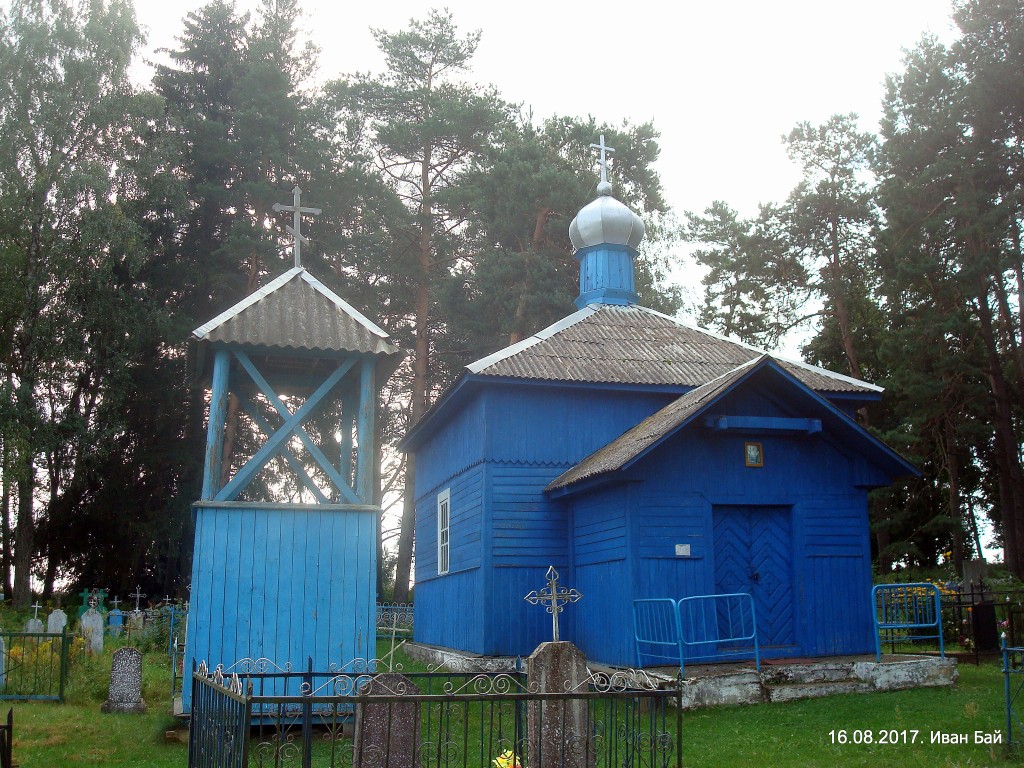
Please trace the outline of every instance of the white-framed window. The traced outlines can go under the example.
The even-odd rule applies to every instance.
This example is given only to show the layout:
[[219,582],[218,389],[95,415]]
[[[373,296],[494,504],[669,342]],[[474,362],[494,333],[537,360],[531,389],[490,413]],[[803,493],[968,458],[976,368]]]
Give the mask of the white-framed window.
[[450,531],[450,489],[446,489],[437,496],[437,520],[438,532],[437,541],[438,547],[437,574],[444,574],[449,571]]

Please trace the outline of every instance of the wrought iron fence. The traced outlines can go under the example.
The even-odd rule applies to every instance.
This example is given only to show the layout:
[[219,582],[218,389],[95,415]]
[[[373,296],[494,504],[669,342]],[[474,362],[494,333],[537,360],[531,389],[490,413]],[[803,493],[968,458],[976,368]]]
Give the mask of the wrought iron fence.
[[264,660],[246,660],[230,670],[200,668],[193,673],[189,763],[192,768],[240,768],[288,765],[330,768],[524,768],[597,768],[603,766],[635,766],[639,768],[681,767],[681,681],[665,690],[643,671],[629,670],[609,675],[595,674],[578,685],[556,692],[539,690],[521,673],[372,673],[364,662],[326,673],[281,670]]
[[47,700],[63,702],[68,673],[70,645],[71,640],[66,629],[59,634],[19,632],[0,630],[0,700]]
[[1024,734],[1024,723],[1021,718],[1020,708],[1024,702],[1021,695],[1024,691],[1024,648],[1008,646],[1005,636],[1001,640],[1003,663],[1005,715],[1005,727],[1004,740],[1007,750],[1019,749],[1021,738]]
[[379,638],[411,638],[413,633],[414,613],[412,603],[376,603],[376,630]]

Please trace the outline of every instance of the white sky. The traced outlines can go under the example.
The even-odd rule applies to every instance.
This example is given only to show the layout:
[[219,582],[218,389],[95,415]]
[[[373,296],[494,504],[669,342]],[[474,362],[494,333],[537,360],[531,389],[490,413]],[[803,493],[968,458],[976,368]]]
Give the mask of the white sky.
[[[575,0],[521,0],[515,3],[456,0],[435,4],[413,0],[350,1],[304,0],[304,26],[321,50],[320,75],[326,79],[353,72],[381,72],[384,62],[370,34],[371,26],[398,31],[412,18],[425,18],[431,7],[448,7],[461,31],[482,30],[483,38],[474,61],[474,81],[494,85],[506,99],[529,106],[538,119],[556,114],[593,117],[611,123],[652,121],[661,133],[662,154],[658,166],[670,205],[678,212],[703,209],[720,198],[746,214],[756,213],[757,203],[783,199],[798,180],[785,154],[779,138],[801,120],[821,123],[834,113],[857,112],[865,129],[877,128],[885,74],[899,71],[903,48],[913,47],[926,31],[946,40],[953,39],[949,0],[760,0],[657,2],[642,0],[579,2]],[[173,47],[186,13],[204,4],[198,0],[135,0],[140,24],[149,31],[151,48]],[[256,8],[258,0],[236,0],[240,9]]]

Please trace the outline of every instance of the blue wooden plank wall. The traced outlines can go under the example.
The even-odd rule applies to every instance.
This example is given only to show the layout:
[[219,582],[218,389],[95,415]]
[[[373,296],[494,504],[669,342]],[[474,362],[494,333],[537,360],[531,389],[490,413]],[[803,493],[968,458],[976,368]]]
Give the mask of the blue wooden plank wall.
[[[479,611],[473,607],[484,604],[483,540],[485,535],[484,510],[485,467],[479,463],[464,470],[453,478],[445,477],[442,485],[423,488],[419,485],[419,462],[417,462],[417,490],[421,492],[416,507],[415,571],[415,610],[414,639],[424,644],[458,648],[482,654],[484,632]],[[437,572],[437,495],[445,489],[449,489],[449,574],[439,576]],[[461,610],[452,606],[465,606]]]
[[457,409],[448,409],[454,412],[448,420],[436,426],[427,444],[416,452],[416,488],[419,499],[428,492],[436,494],[436,490],[443,487],[459,474],[483,459],[486,427],[483,397],[473,394]]
[[543,493],[544,487],[562,472],[561,468],[512,464],[490,464],[489,468],[492,511],[492,538],[493,562],[495,566],[529,566],[546,568],[552,564],[568,562],[567,548],[568,536],[564,506],[548,500]]
[[481,569],[476,568],[450,574],[446,577],[416,584],[414,606],[414,639],[420,643],[464,650],[475,653],[484,653],[484,602]]
[[[520,387],[500,386],[490,387],[484,395],[487,399],[486,458],[492,461],[523,464],[538,464],[568,468],[675,399],[679,393],[619,392],[600,389],[572,389],[537,385]],[[480,433],[482,425],[474,424],[472,428]]]
[[[577,586],[571,581],[571,572],[565,560],[550,560],[544,566],[520,567],[501,566],[495,567],[488,600],[483,610],[477,612],[477,620],[485,626],[486,638],[483,653],[490,655],[515,656],[528,656],[541,642],[552,641],[551,618],[542,606],[528,604],[523,598],[531,591],[543,589],[546,585],[545,572],[553,564],[561,576],[560,584],[567,587]],[[576,616],[575,606],[567,606],[560,619],[560,635],[565,639],[573,639]]]
[[[244,658],[267,658],[280,667],[290,662],[293,669],[305,669],[310,656],[317,671],[375,655],[376,531],[379,509],[369,507],[278,505],[202,502],[195,505],[195,540],[186,663],[205,661],[212,668],[221,663],[225,668]],[[190,687],[184,686],[184,711],[190,711]]]

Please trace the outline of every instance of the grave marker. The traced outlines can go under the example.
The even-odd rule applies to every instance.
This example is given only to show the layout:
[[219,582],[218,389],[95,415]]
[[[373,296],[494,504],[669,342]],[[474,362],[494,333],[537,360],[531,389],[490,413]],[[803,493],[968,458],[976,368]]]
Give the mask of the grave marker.
[[142,653],[135,647],[123,647],[116,650],[113,655],[111,674],[107,700],[100,706],[103,713],[145,713],[148,708],[141,695],[142,677]]
[[[566,768],[587,768],[595,764],[595,746],[593,736],[589,729],[588,702],[582,699],[530,701],[527,718],[527,731],[529,735],[529,751],[528,766],[562,766]],[[588,674],[585,655],[570,642],[546,642],[541,644],[527,660],[528,689],[545,693],[567,693],[578,690],[588,691]]]
[[48,614],[46,632],[52,634],[61,634],[67,625],[67,615],[62,609],[58,608]]
[[115,596],[111,603],[114,607],[108,614],[107,620],[108,632],[111,636],[117,637],[121,635],[124,619],[124,614],[119,608],[120,602],[119,598]]
[[27,633],[38,634],[43,633],[44,629],[43,623],[38,617],[38,611],[42,606],[37,603],[31,606],[34,610],[34,616],[26,622],[24,631]]
[[80,629],[81,633],[86,639],[91,654],[100,654],[103,652],[104,638],[104,620],[102,615],[94,608],[90,607],[82,616],[80,623]]
[[[357,707],[355,724],[353,768],[367,768],[386,765],[390,768],[421,768],[416,749],[420,742],[420,701],[406,702],[387,702],[362,704]],[[360,688],[359,695],[372,696],[418,695],[421,691],[409,678],[397,673],[381,673]]]
[[[595,764],[596,754],[593,737],[589,730],[588,705],[586,699],[533,701],[528,705],[527,730],[529,737],[528,766],[561,766],[565,768],[587,768]],[[552,616],[553,642],[542,643],[527,660],[527,682],[529,690],[544,693],[567,693],[579,690],[587,690],[589,677],[584,654],[572,643],[559,641],[558,617],[566,603],[575,603],[583,597],[577,590],[559,587],[559,573],[551,566],[546,573],[547,587],[539,591],[531,591],[524,599],[532,604],[543,604]]]

